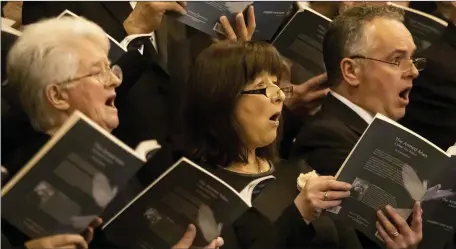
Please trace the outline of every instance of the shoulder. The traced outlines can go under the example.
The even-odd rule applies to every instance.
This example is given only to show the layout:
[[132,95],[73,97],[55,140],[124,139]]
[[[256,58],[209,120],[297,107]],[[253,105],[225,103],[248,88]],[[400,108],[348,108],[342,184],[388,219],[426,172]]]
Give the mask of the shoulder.
[[301,127],[301,130],[296,138],[295,144],[323,143],[327,143],[329,141],[335,142],[338,141],[344,141],[347,136],[353,136],[353,131],[346,126],[343,122],[336,118],[328,116],[321,116],[317,117],[308,124]]

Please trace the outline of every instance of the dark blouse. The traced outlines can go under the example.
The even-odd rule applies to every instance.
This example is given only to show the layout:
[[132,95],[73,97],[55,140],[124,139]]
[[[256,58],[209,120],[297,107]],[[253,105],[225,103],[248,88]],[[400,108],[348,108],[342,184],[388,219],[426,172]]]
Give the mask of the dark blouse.
[[236,190],[241,191],[247,184],[256,179],[269,175],[272,175],[277,179],[269,181],[261,192],[252,199],[252,208],[235,221],[232,225],[224,227],[221,235],[224,239],[226,248],[307,248],[315,234],[313,227],[305,223],[294,203],[294,200],[298,193],[296,186],[296,180],[300,172],[299,167],[284,160],[281,160],[271,165],[271,170],[262,174],[250,175],[229,171],[217,166],[210,165],[206,163],[199,163],[204,167],[229,184]]

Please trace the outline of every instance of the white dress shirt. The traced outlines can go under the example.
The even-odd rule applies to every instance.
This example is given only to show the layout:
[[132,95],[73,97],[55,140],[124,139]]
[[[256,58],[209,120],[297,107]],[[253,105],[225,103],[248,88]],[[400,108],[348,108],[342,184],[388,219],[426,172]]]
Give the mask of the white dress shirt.
[[[139,37],[150,36],[151,38],[151,42],[157,52],[158,52],[158,48],[157,46],[154,32],[152,32],[148,34],[141,34],[129,35],[123,39],[121,43],[120,44],[126,48],[127,48],[129,43],[134,39]],[[130,6],[131,6],[133,10],[138,2],[130,2]],[[142,55],[143,49],[143,45],[140,49],[139,47],[139,51]]]
[[339,94],[335,92],[331,91],[330,94],[331,94],[337,99],[343,103],[356,113],[368,124],[369,124],[373,121],[374,117],[374,116],[362,108],[352,102]]

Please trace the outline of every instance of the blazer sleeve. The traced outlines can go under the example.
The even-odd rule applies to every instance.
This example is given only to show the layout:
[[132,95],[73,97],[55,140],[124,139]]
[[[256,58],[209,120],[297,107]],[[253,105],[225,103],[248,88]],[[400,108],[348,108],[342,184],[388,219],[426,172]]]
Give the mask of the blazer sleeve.
[[335,128],[328,125],[311,125],[311,126],[304,128],[297,137],[291,151],[290,159],[303,159],[314,169],[321,175],[335,175],[354,146],[352,143],[343,132],[339,131]]
[[302,217],[300,213],[293,202],[282,214],[275,223],[274,225],[277,232],[277,240],[275,248],[305,248],[310,246],[311,242],[316,234],[312,223],[307,224]]

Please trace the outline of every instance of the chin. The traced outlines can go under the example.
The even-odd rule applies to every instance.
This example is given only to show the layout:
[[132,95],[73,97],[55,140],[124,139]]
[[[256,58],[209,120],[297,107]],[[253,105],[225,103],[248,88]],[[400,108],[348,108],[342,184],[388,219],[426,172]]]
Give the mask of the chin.
[[257,146],[260,147],[265,147],[271,144],[276,140],[277,136],[277,135],[275,132],[274,135],[269,136],[265,137],[262,139],[261,146]]
[[400,109],[390,115],[390,118],[394,120],[394,121],[398,121],[399,120],[405,116],[405,110],[406,112],[405,108],[401,109]]

